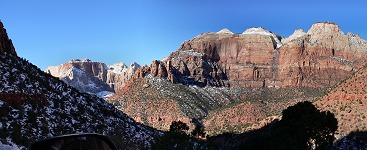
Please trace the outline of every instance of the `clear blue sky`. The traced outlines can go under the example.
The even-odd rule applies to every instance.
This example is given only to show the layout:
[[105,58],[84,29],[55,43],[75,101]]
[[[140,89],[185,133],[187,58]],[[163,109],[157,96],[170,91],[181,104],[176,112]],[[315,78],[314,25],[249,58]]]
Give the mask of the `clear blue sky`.
[[124,62],[129,64],[134,61],[140,64],[149,64],[152,60],[164,58],[177,49],[184,40],[188,40],[203,32],[216,32],[223,28],[227,28],[236,33],[241,33],[247,28],[261,26],[278,34],[287,37],[295,30],[300,28],[307,31],[313,23],[320,21],[329,21],[336,22],[345,33],[350,32],[361,34],[363,38],[367,38],[367,2],[363,0],[344,1],[317,1],[313,0],[303,1],[276,1],[254,0],[250,1],[214,0],[154,0],[143,1],[139,0],[108,0],[104,1],[96,0],[62,0],[58,1],[52,0],[1,0],[0,18],[8,31],[9,36],[13,41],[19,56],[23,57],[43,69],[51,65],[57,65],[74,58],[85,58],[110,64],[118,62]]

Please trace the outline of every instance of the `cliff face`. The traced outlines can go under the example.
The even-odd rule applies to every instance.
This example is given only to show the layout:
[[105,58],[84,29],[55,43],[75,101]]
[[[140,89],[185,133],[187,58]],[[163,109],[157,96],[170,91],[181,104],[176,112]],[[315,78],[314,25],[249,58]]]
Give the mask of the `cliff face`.
[[[315,23],[307,32],[301,30],[297,30],[287,38],[282,37],[262,28],[251,28],[240,34],[234,34],[227,29],[214,33],[205,33],[183,43],[176,52],[171,53],[166,59],[153,61],[150,66],[143,67],[138,70],[129,84],[113,98],[119,101],[113,101],[125,113],[145,124],[151,125],[159,129],[167,129],[172,120],[176,119],[183,120],[199,119],[207,127],[208,133],[217,134],[217,131],[227,131],[227,129],[234,128],[238,131],[244,131],[244,124],[250,124],[263,119],[267,116],[279,114],[284,109],[297,102],[307,100],[312,101],[323,95],[327,89],[351,75],[357,70],[363,66],[367,52],[367,42],[357,35],[352,33],[344,34],[337,24],[327,22]],[[161,107],[149,105],[153,102],[162,103],[167,100],[172,108]],[[168,110],[175,110],[175,112],[166,112],[159,114],[151,112],[159,112],[163,109]]]
[[11,40],[8,36],[5,28],[4,27],[2,22],[0,20],[0,52],[1,54],[5,52],[8,54],[14,55],[15,56],[17,55],[14,47]]
[[[300,30],[295,31],[290,37],[285,39],[273,33],[262,28],[251,28],[240,34],[234,34],[227,30],[223,30],[216,33],[205,33],[183,43],[177,51],[172,53],[164,60],[158,62],[154,61],[151,66],[155,69],[150,74],[154,76],[167,78],[174,83],[193,84],[197,85],[254,87],[258,88],[269,87],[303,86],[310,87],[329,87],[347,76],[360,67],[367,48],[365,41],[355,35],[350,33],[345,35],[336,24],[327,22],[313,24],[307,33]],[[164,74],[155,74],[160,71],[168,72]],[[160,70],[155,66],[160,63]]]
[[280,82],[280,86],[297,86],[320,87],[328,87],[333,85],[352,74],[352,73],[363,65],[364,55],[365,57],[367,48],[366,41],[354,38],[352,33],[345,35],[336,24],[330,23],[318,23],[313,25],[307,34],[289,42],[284,45],[278,50],[277,68],[277,78]]
[[140,67],[138,64],[134,63],[129,67],[122,63],[118,63],[113,65],[107,66],[106,64],[99,62],[94,62],[88,59],[74,59],[64,64],[57,66],[50,66],[44,71],[54,76],[59,78],[68,84],[74,87],[83,92],[97,94],[103,97],[113,93],[120,90],[125,86],[125,82],[130,79],[133,75],[136,69]]

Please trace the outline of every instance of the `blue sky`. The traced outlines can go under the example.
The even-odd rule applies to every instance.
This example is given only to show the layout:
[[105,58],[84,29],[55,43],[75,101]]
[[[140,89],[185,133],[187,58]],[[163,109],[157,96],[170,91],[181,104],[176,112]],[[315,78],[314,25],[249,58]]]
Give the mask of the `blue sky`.
[[42,69],[48,66],[60,64],[74,58],[85,58],[110,64],[121,62],[129,64],[134,61],[140,64],[149,64],[152,60],[164,58],[177,49],[184,40],[188,40],[203,32],[216,32],[223,28],[227,28],[236,33],[241,33],[247,28],[261,26],[278,34],[287,37],[295,30],[300,28],[307,31],[313,23],[320,21],[329,21],[336,22],[345,33],[351,32],[360,34],[363,38],[367,39],[367,2],[362,0],[346,1],[316,1],[312,0],[304,1],[277,1],[255,0],[251,1],[193,0],[178,1],[170,0],[145,0],[108,0],[104,1],[90,0],[86,1],[78,0],[64,0],[60,1],[44,0],[29,0],[17,1],[5,0],[1,2],[0,17],[6,28],[16,48],[18,55],[25,58]]

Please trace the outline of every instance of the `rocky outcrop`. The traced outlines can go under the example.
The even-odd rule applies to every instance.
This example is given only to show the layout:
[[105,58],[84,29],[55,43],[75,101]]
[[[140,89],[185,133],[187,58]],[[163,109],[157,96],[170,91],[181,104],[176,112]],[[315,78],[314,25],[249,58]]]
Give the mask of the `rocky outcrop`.
[[15,56],[17,55],[11,39],[9,39],[9,38],[3,24],[0,19],[0,53],[5,53],[10,54]]
[[126,82],[132,77],[136,70],[141,66],[136,63],[132,63],[129,68],[123,63],[119,63],[108,66],[106,64],[99,62],[94,62],[88,59],[74,59],[64,64],[57,66],[50,66],[44,71],[54,76],[59,78],[68,84],[74,87],[83,92],[91,93],[99,95],[103,97],[111,94],[116,91],[120,91],[124,87]]

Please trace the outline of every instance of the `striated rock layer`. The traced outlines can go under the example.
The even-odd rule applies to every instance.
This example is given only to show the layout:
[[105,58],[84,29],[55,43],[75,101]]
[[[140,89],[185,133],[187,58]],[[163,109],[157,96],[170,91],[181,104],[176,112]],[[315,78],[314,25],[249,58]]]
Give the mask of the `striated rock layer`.
[[[235,129],[240,132],[250,124],[263,119],[267,116],[278,114],[285,108],[296,102],[308,100],[312,101],[323,95],[326,90],[352,74],[363,66],[367,52],[367,42],[357,35],[352,33],[344,34],[336,23],[324,22],[315,23],[306,33],[302,30],[297,30],[287,39],[263,28],[249,28],[241,34],[234,34],[227,29],[214,33],[205,33],[183,43],[176,52],[171,53],[166,59],[153,61],[151,65],[138,69],[131,83],[112,99],[118,99],[115,103],[126,113],[144,123],[160,129],[167,129],[168,122],[162,122],[163,118],[174,118],[183,120],[198,119],[207,127],[209,133],[218,134],[216,130],[229,131]],[[151,112],[160,112],[160,109],[170,110],[168,107],[148,106],[154,99],[168,101],[172,110],[181,111],[158,114]],[[170,114],[181,114],[175,118]],[[149,107],[149,111],[136,111],[145,109]],[[156,78],[167,82],[157,82]],[[146,93],[141,95],[135,93]]]

